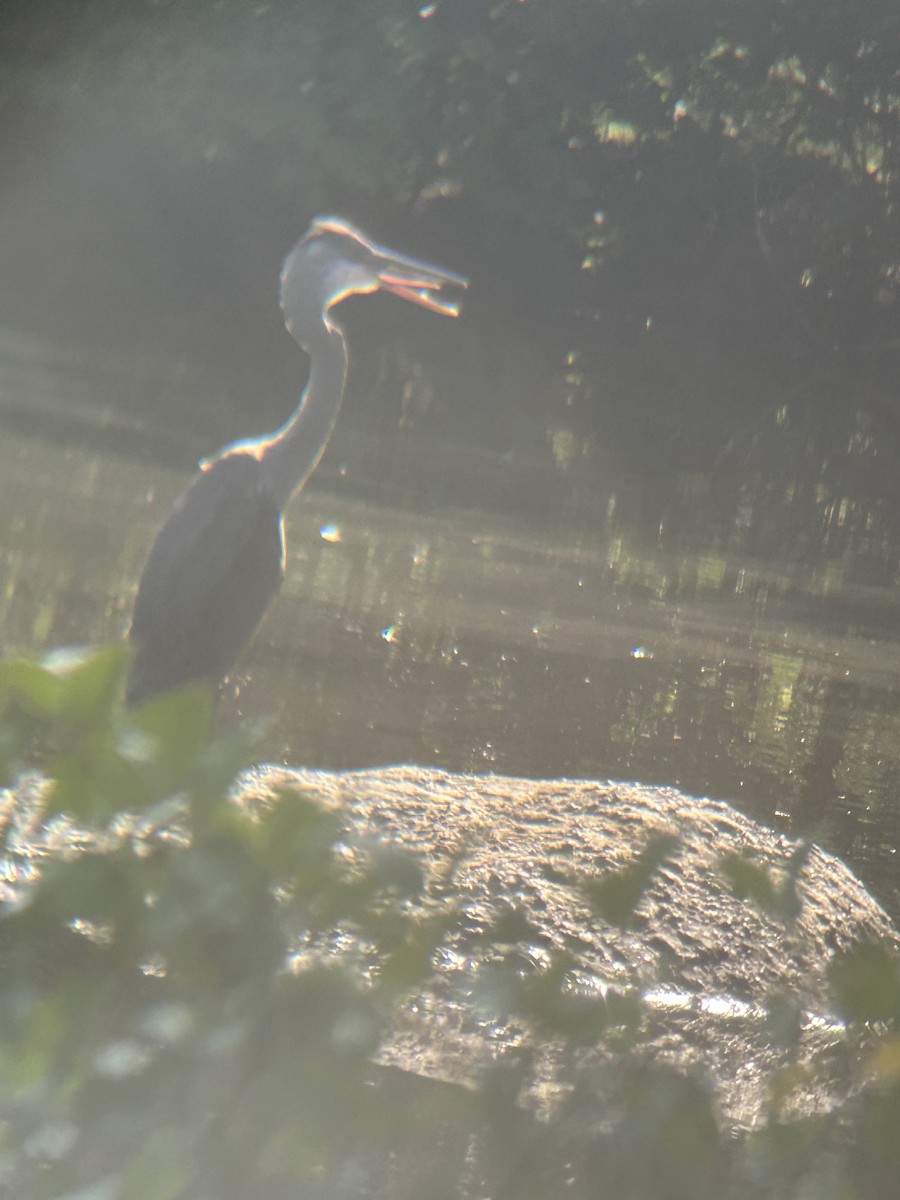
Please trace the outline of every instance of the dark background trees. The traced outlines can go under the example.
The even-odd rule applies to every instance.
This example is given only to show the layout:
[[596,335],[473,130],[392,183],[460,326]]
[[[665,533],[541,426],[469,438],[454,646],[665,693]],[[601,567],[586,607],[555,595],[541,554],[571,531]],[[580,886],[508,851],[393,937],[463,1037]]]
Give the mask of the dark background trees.
[[[467,269],[475,281],[467,311],[476,326],[471,403],[434,405],[435,430],[507,448],[511,428],[563,426],[579,439],[644,437],[648,425],[710,457],[756,409],[802,395],[826,422],[836,416],[842,440],[860,405],[877,412],[881,436],[892,436],[898,357],[897,294],[900,277],[900,14],[891,0],[858,5],[847,0],[613,0],[461,0],[427,5],[390,0],[140,2],[31,0],[6,7],[2,34],[0,319],[87,340],[207,359],[254,380],[296,376],[296,360],[274,316],[273,283],[281,256],[311,214],[336,208],[391,241]],[[547,373],[542,386],[522,387],[537,365]],[[376,313],[370,323],[372,346],[386,330]]]

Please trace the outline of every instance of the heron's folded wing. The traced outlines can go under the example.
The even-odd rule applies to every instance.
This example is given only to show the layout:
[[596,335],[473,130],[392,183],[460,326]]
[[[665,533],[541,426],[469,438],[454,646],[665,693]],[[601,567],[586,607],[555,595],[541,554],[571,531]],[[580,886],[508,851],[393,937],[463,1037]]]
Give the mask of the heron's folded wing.
[[225,672],[253,631],[281,580],[283,550],[281,517],[265,485],[261,464],[249,454],[234,454],[219,460],[197,476],[176,502],[148,558],[135,603],[130,636],[147,656],[178,660],[183,678]]

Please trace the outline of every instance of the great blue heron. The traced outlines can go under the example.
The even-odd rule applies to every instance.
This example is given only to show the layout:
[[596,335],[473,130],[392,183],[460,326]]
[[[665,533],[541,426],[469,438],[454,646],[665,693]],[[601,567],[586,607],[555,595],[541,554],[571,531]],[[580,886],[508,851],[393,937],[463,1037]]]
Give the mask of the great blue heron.
[[400,255],[375,244],[350,224],[334,217],[318,217],[286,257],[280,279],[280,301],[287,329],[310,357],[309,379],[296,411],[282,428],[270,436],[234,443],[207,460],[175,504],[148,556],[136,598],[128,637],[137,648],[125,695],[131,705],[195,679],[219,684],[254,631],[279,586],[284,570],[283,511],[317,465],[332,431],[343,394],[348,360],[344,335],[331,317],[331,308],[350,295],[385,290],[440,314],[457,315],[458,306],[436,294],[447,285],[466,287],[467,281],[456,273]]

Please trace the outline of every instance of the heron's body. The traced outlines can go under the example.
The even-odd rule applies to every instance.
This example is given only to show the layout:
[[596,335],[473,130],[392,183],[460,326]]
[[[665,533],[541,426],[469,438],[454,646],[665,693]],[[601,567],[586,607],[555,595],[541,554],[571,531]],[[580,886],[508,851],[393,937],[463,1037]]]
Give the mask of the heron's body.
[[336,418],[346,378],[347,356],[343,334],[330,317],[330,308],[348,295],[385,289],[435,311],[455,315],[456,307],[432,295],[447,283],[466,286],[462,277],[377,247],[344,221],[319,217],[286,259],[281,279],[281,300],[287,328],[310,357],[310,377],[295,413],[279,431],[267,437],[233,444],[206,463],[176,502],[149,555],[138,590],[129,635],[137,651],[125,695],[131,705],[194,680],[220,683],[256,628],[279,587],[284,571],[283,511],[291,498],[301,489],[322,455]]
[[232,666],[236,646],[249,640],[280,586],[283,574],[283,519],[264,478],[260,461],[251,455],[236,453],[221,458],[199,473],[177,501],[150,554],[135,604],[129,636],[137,648],[126,699],[132,704],[195,679],[218,683]]

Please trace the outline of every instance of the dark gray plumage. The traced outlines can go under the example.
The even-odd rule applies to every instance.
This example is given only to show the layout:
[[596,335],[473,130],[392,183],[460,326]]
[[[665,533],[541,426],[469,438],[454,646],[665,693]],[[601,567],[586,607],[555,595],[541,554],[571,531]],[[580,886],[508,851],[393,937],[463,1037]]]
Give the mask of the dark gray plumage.
[[148,558],[134,608],[129,636],[137,648],[127,691],[127,701],[133,704],[197,678],[217,682],[227,673],[239,648],[250,638],[277,591],[283,576],[283,519],[264,483],[262,464],[249,454],[233,454],[217,460],[208,471],[200,473],[177,501]]

